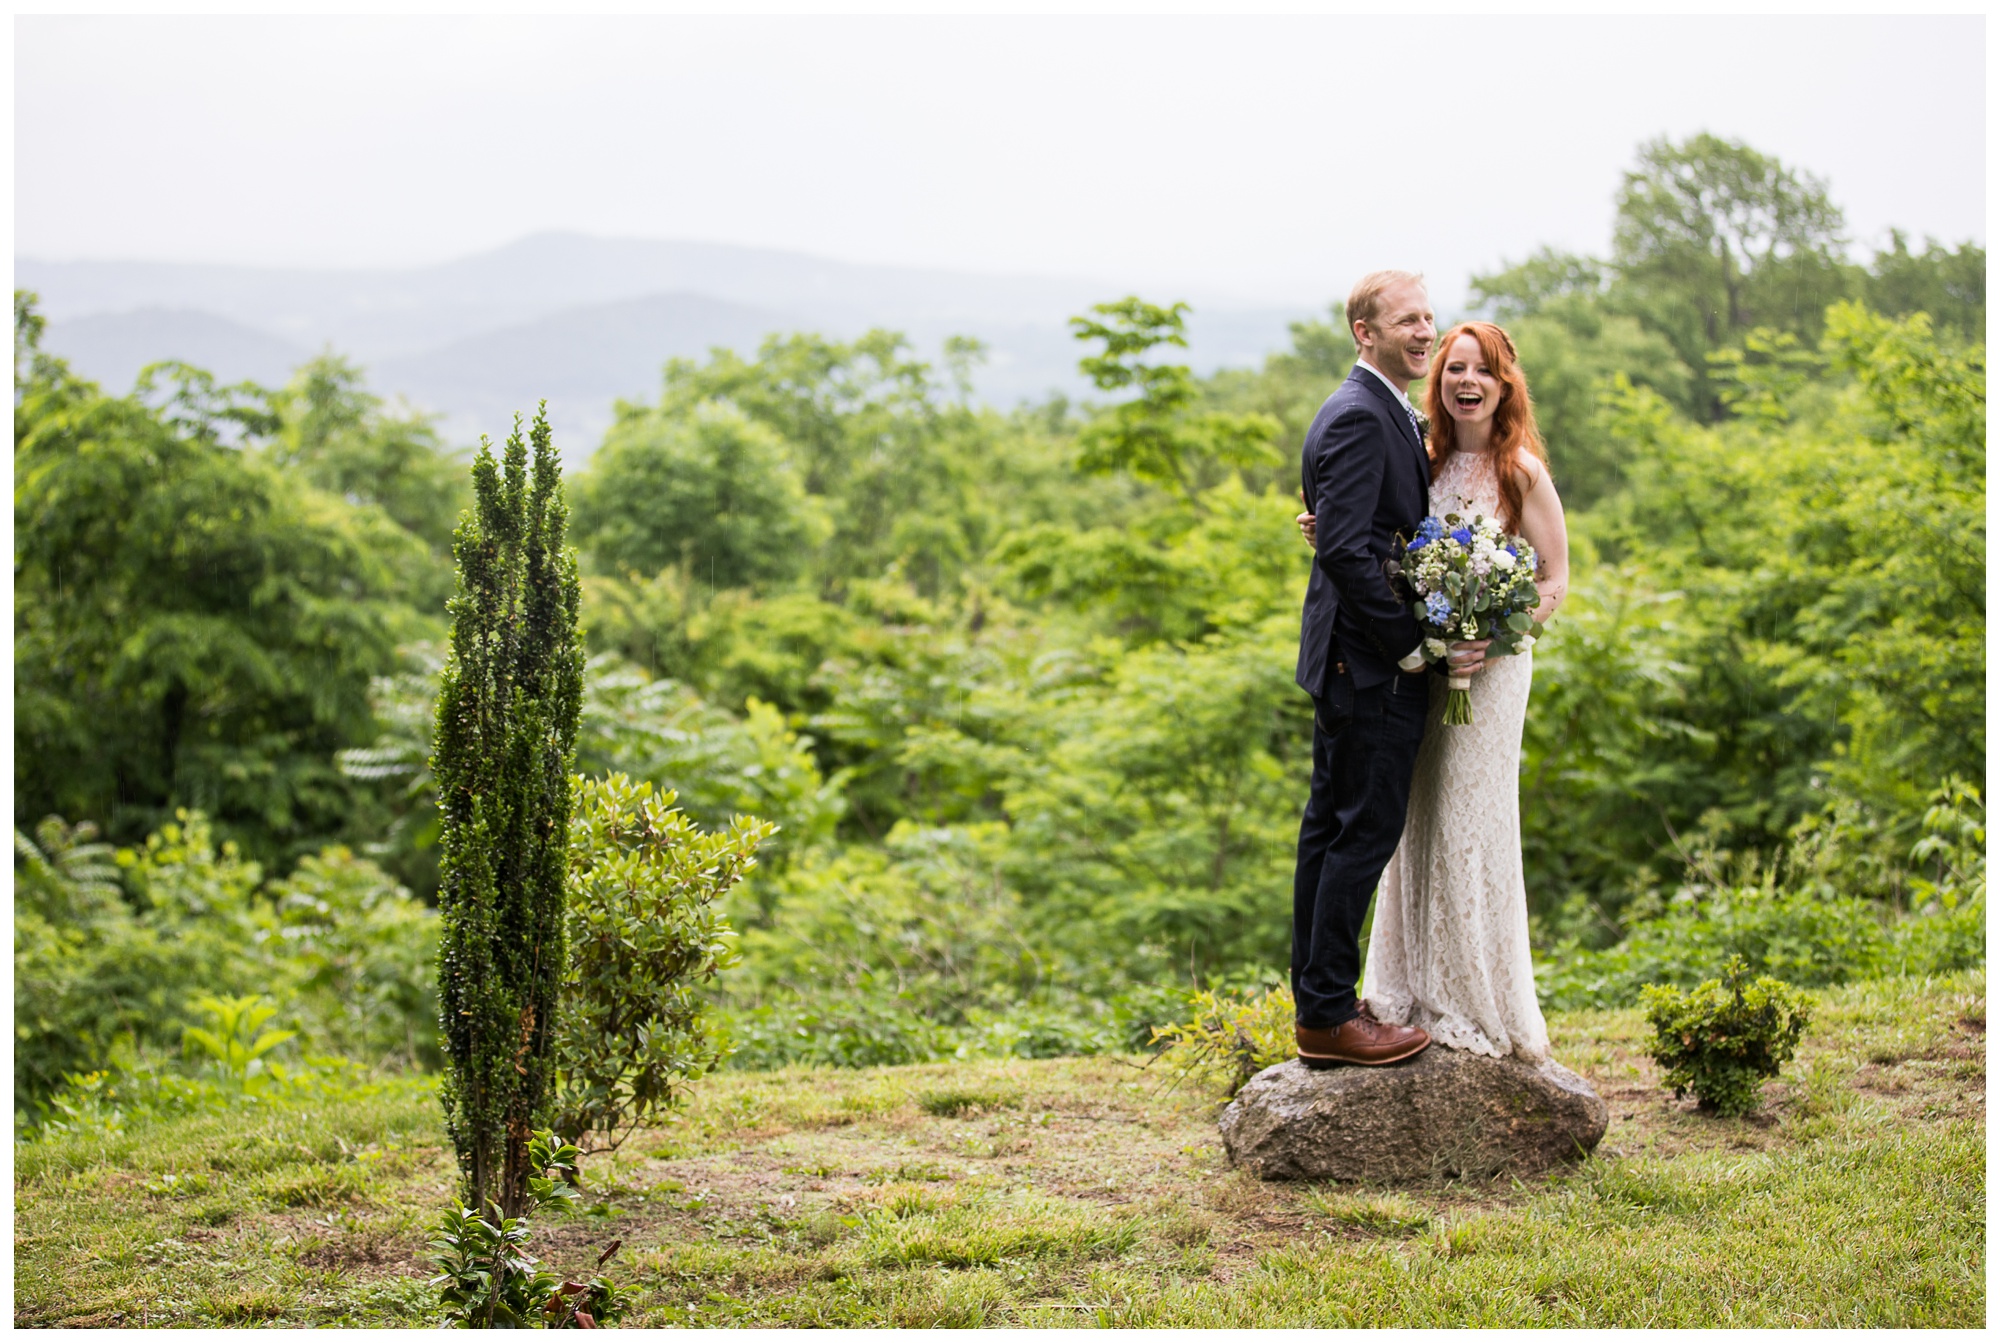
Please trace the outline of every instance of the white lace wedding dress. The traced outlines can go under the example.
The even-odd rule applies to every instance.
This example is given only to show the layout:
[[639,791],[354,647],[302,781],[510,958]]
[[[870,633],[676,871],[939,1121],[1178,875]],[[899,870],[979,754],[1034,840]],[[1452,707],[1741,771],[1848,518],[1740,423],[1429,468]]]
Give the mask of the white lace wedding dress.
[[[1440,1044],[1481,1054],[1539,1061],[1548,1056],[1548,1037],[1534,987],[1519,828],[1519,748],[1532,677],[1532,652],[1492,660],[1471,679],[1472,725],[1443,725],[1444,678],[1433,676],[1429,717],[1417,762],[1404,835],[1383,877],[1368,948],[1362,995],[1382,1022],[1421,1026]],[[1439,515],[1454,511],[1499,516],[1497,485],[1486,455],[1459,453],[1446,463],[1431,491],[1432,513]]]

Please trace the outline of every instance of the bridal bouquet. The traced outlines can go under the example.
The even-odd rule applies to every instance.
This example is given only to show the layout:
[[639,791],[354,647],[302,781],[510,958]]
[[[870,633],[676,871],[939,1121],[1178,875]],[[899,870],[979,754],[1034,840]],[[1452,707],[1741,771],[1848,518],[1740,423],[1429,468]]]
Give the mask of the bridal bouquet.
[[[1426,634],[1423,651],[1431,662],[1445,660],[1448,641],[1491,639],[1486,657],[1510,655],[1533,646],[1537,630],[1531,614],[1541,599],[1534,582],[1536,552],[1522,537],[1505,534],[1497,521],[1477,514],[1468,518],[1455,513],[1426,518],[1406,545],[1402,559],[1393,569],[1408,581],[1417,598],[1412,610]],[[1456,725],[1472,723],[1469,677],[1451,675],[1443,722]]]

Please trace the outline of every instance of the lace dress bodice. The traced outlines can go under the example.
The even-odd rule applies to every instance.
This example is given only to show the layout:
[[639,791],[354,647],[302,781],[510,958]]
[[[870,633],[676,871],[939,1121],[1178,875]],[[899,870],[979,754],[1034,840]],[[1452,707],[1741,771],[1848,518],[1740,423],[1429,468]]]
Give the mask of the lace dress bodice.
[[[1532,677],[1532,653],[1491,660],[1471,681],[1472,724],[1443,725],[1444,677],[1433,677],[1431,712],[1416,766],[1403,838],[1383,877],[1367,957],[1363,993],[1380,1021],[1424,1026],[1439,1044],[1492,1056],[1515,1055],[1535,1062],[1547,1057],[1547,1030],[1535,995],[1519,831],[1519,769],[1521,740]],[[1498,483],[1485,454],[1457,453],[1445,463],[1431,489],[1431,512],[1499,515]]]
[[1466,513],[1474,512],[1497,518],[1500,512],[1497,481],[1488,454],[1459,452],[1448,458],[1430,488],[1431,513],[1440,516],[1453,512]]

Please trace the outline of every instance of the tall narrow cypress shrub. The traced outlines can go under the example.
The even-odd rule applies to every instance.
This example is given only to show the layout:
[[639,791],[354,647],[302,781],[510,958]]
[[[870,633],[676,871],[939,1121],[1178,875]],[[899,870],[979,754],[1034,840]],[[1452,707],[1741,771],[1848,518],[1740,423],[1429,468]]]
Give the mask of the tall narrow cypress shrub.
[[433,763],[441,817],[439,999],[448,1066],[442,1098],[471,1208],[495,1201],[509,1217],[525,1207],[531,1131],[545,1123],[555,1090],[553,1027],[565,957],[564,883],[571,799],[569,778],[581,699],[583,652],[577,629],[579,586],[574,555],[565,548],[567,509],[543,403],[532,425],[532,474],[518,416],[499,465],[484,438],[473,466],[474,504],[454,535],[459,582],[451,606],[451,643],[438,701]]

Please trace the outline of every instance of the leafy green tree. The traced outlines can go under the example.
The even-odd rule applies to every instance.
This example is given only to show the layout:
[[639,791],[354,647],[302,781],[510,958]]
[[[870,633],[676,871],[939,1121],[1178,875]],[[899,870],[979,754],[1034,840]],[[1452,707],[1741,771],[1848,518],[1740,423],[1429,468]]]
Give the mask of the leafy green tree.
[[1307,713],[1290,681],[1284,631],[1274,625],[1257,638],[1214,639],[1203,647],[1144,649],[1123,660],[1104,693],[1080,698],[1042,727],[1050,735],[1004,786],[1017,844],[1009,874],[1051,933],[1075,920],[1095,928],[1101,953],[1159,974],[1192,965],[1204,973],[1245,965],[1278,966],[1288,939],[1289,877],[1310,740]]
[[816,555],[812,574],[823,596],[837,597],[851,578],[879,578],[895,567],[928,594],[951,582],[977,548],[978,501],[970,495],[968,453],[950,451],[950,439],[973,420],[968,409],[941,404],[928,365],[910,357],[904,337],[878,329],[846,343],[807,334],[769,338],[753,362],[719,349],[703,367],[686,360],[669,361],[657,417],[671,423],[695,422],[710,403],[730,407],[777,436],[805,493],[823,504],[828,526]]
[[675,565],[709,588],[781,586],[800,576],[823,530],[806,501],[777,434],[736,410],[709,406],[684,416],[626,406],[576,485],[575,526],[579,544],[599,571],[650,576]]
[[451,589],[450,548],[453,528],[468,499],[464,461],[443,445],[430,421],[416,414],[388,414],[380,399],[364,390],[360,368],[328,352],[301,365],[285,388],[270,397],[277,422],[264,450],[272,461],[301,475],[313,485],[357,505],[375,505],[427,546],[435,560],[411,575],[413,595],[427,609],[440,610]]
[[737,815],[756,815],[777,825],[776,835],[760,843],[759,868],[782,867],[792,856],[831,841],[845,806],[845,776],[823,779],[810,750],[812,742],[792,732],[774,706],[753,698],[741,718],[701,699],[691,688],[669,679],[651,679],[610,655],[598,655],[589,662],[577,744],[577,767],[583,775],[619,775],[672,794],[691,820],[713,828],[727,827]]
[[1473,306],[1503,325],[1536,315],[1552,303],[1580,300],[1589,303],[1603,298],[1613,277],[1612,268],[1594,258],[1543,246],[1524,260],[1491,273],[1473,275],[1468,283]]
[[[1102,638],[1083,648],[1029,643],[973,690],[962,713],[909,730],[903,756],[908,768],[958,780],[961,792],[996,794],[1008,826],[998,861],[1039,943],[1131,973],[1179,975],[1192,963],[1203,972],[1282,964],[1290,868],[1310,749],[1309,707],[1290,682],[1289,646],[1295,647],[1297,616],[1245,607],[1198,641],[1145,643],[1129,650]],[[1226,552],[1238,556],[1257,546],[1285,556],[1290,505],[1259,495],[1265,525]]]
[[1210,490],[1203,515],[1196,521],[1180,510],[1156,509],[1125,526],[1062,528],[1051,525],[1028,528],[1008,538],[995,552],[1019,596],[1089,618],[1092,627],[1136,645],[1161,641],[1197,641],[1227,629],[1239,629],[1282,611],[1293,616],[1301,570],[1309,558],[1291,525],[1298,506],[1273,490],[1254,493],[1232,479]]
[[1203,389],[1207,402],[1226,411],[1266,414],[1278,422],[1276,462],[1272,469],[1280,492],[1288,498],[1297,493],[1297,464],[1292,455],[1320,407],[1351,371],[1357,357],[1356,349],[1337,306],[1329,319],[1290,323],[1291,348],[1269,355],[1260,369],[1222,369],[1205,381]]
[[1632,318],[1574,294],[1547,302],[1511,326],[1549,454],[1551,469],[1567,510],[1585,508],[1617,489],[1625,481],[1625,464],[1601,412],[1601,403],[1616,375],[1654,391],[1672,405],[1687,406],[1697,381],[1666,339]]
[[448,1069],[442,1101],[472,1206],[495,1202],[509,1216],[529,1201],[529,1134],[546,1120],[555,1089],[554,1054],[558,993],[566,962],[565,889],[571,798],[569,778],[582,693],[583,649],[576,629],[579,589],[574,556],[565,548],[566,515],[557,456],[545,417],[539,412],[532,428],[533,470],[517,423],[498,464],[484,440],[472,468],[475,505],[456,533],[459,591],[452,601],[452,639],[439,693],[432,763],[441,815],[439,998]]
[[1905,868],[1925,799],[1946,775],[1970,776],[1984,758],[1984,351],[1941,345],[1923,316],[1894,321],[1838,304],[1826,315],[1826,338],[1810,365],[1746,358],[1732,365],[1735,385],[1760,408],[1713,427],[1688,422],[1654,394],[1621,382],[1609,429],[1628,462],[1629,485],[1572,523],[1578,551],[1576,592],[1538,654],[1536,699],[1526,727],[1524,837],[1538,912],[1548,914],[1570,892],[1615,913],[1699,836],[1716,847],[1777,853],[1797,825],[1847,802],[1871,815],[1885,875]]
[[1854,281],[1842,259],[1843,212],[1830,200],[1825,182],[1741,143],[1702,132],[1678,144],[1663,138],[1645,143],[1617,193],[1612,253],[1626,301],[1646,323],[1666,335],[1687,367],[1701,370],[1707,353],[1753,327],[1768,326],[1816,339],[1825,306],[1848,295]]
[[1951,334],[1961,341],[1982,341],[1986,323],[1986,250],[1968,241],[1953,249],[1927,237],[1923,252],[1913,253],[1902,230],[1891,230],[1891,247],[1876,253],[1864,288],[1868,307],[1889,316],[1903,316],[1917,312],[1928,313],[1940,330]]
[[280,862],[345,831],[359,807],[358,786],[335,767],[335,753],[371,738],[370,677],[390,669],[398,636],[412,629],[397,570],[422,563],[422,547],[378,512],[354,509],[233,443],[270,422],[262,405],[192,369],[165,369],[168,388],[146,379],[140,394],[112,399],[36,349],[33,310],[17,304],[17,368],[27,365],[15,405],[15,805],[18,824],[52,814],[97,818],[114,840],[134,840],[184,807],[200,808],[259,857]]
[[1142,357],[1159,345],[1185,347],[1184,302],[1161,307],[1131,297],[1093,307],[1095,316],[1070,319],[1077,340],[1103,342],[1103,352],[1083,357],[1079,366],[1101,391],[1137,394],[1109,408],[1087,423],[1078,438],[1078,469],[1093,473],[1126,472],[1141,480],[1171,487],[1187,504],[1199,509],[1201,493],[1229,472],[1266,470],[1276,462],[1278,422],[1263,414],[1234,414],[1203,407],[1197,383],[1187,365],[1147,363]]
[[1840,466],[1815,498],[1820,526],[1835,523],[1845,544],[1824,548],[1827,586],[1798,616],[1803,643],[1838,666],[1846,693],[1821,711],[1837,713],[1848,735],[1836,773],[1846,790],[1915,815],[1939,778],[1976,778],[1985,759],[1986,435],[1984,346],[1958,350],[1937,341],[1922,314],[1893,323],[1854,305],[1840,305],[1828,313],[1826,351],[1860,386],[1853,417],[1868,447]]

